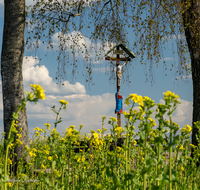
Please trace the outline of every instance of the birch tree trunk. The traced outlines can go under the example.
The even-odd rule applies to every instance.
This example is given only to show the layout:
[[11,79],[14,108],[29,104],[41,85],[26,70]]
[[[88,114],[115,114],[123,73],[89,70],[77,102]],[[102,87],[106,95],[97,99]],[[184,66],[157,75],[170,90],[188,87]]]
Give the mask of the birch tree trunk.
[[[25,19],[25,0],[4,0],[4,22],[3,41],[1,59],[1,69],[2,85],[3,99],[4,121],[4,132],[6,132],[5,139],[7,139],[7,137],[12,119],[12,113],[17,110],[18,105],[21,105],[21,101],[24,96],[23,81],[22,70],[22,66],[24,51],[24,41]],[[24,148],[25,144],[29,146],[29,141],[27,120],[26,109],[22,112],[20,111],[18,120],[18,124],[21,129],[23,146],[17,146],[14,152],[18,154],[14,161],[16,161],[25,154]],[[27,163],[29,159],[28,155],[25,159]]]
[[[188,9],[185,9],[184,13],[183,14],[183,18],[185,30],[185,34],[188,45],[189,50],[191,59],[192,72],[193,88],[193,120],[192,139],[192,144],[197,145],[198,145],[198,141],[196,140],[196,136],[198,133],[198,129],[194,127],[194,122],[199,121],[200,121],[200,2],[197,0],[192,0],[194,1],[190,1],[190,5]],[[186,1],[187,0],[183,1],[186,2]]]

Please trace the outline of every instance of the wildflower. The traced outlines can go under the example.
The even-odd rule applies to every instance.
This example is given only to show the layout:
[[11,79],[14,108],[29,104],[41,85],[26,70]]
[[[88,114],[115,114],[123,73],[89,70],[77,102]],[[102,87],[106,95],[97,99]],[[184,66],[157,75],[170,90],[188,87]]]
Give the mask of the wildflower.
[[89,154],[89,157],[92,158],[93,158],[93,155]]
[[45,125],[47,129],[50,129],[51,125],[48,123],[43,124]]
[[96,130],[100,133],[102,133],[102,130],[100,129]]
[[45,132],[43,130],[37,127],[33,130],[40,132]]
[[31,86],[34,93],[33,97],[37,99],[41,99],[45,100],[45,96],[43,88],[38,84],[34,84],[33,86],[31,83],[30,87]]
[[12,187],[13,185],[14,184],[10,182],[6,183],[8,184],[8,187]]
[[8,164],[12,165],[12,160],[8,158]]
[[181,130],[181,131],[183,134],[187,134],[191,132],[192,131],[192,127],[189,125],[185,125]]
[[181,170],[184,171],[184,167],[181,167]]
[[93,130],[91,130],[91,133],[97,133]]
[[60,100],[58,101],[62,104],[60,105],[64,105],[68,104],[68,102],[64,100]]
[[16,139],[16,142],[18,145],[19,146],[23,144],[19,139]]
[[36,154],[32,151],[30,151],[29,154],[31,157],[36,157]]
[[38,132],[34,133],[37,135],[35,136],[40,136],[40,133]]
[[117,119],[114,117],[110,117],[110,121],[117,122]]
[[78,163],[81,163],[85,161],[85,157],[83,155],[81,158],[80,156],[77,160]]
[[50,161],[52,161],[52,156],[49,156],[48,159]]
[[12,144],[11,142],[8,146],[10,146],[8,147],[12,149],[14,146],[13,142]]
[[71,136],[72,132],[72,129],[70,127],[69,129],[65,129],[67,130],[66,134],[67,136]]
[[122,148],[118,146],[117,147],[117,151],[120,152]]
[[137,145],[137,141],[134,141],[133,145],[134,143],[134,146]]
[[59,171],[56,169],[55,168],[54,173],[55,175],[59,177],[61,176]]
[[19,139],[23,136],[21,134],[17,134],[17,135]]
[[42,169],[46,169],[46,168],[42,163],[41,166]]
[[82,124],[80,125],[79,126],[80,131],[83,127],[83,124]]

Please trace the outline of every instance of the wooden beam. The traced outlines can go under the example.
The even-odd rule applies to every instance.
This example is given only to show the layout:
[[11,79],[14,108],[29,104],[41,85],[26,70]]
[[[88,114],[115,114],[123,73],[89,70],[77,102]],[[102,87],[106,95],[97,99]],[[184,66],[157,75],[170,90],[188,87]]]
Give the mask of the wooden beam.
[[105,60],[109,60],[120,61],[130,61],[131,59],[129,57],[125,58],[116,58],[107,56],[106,58],[105,56]]

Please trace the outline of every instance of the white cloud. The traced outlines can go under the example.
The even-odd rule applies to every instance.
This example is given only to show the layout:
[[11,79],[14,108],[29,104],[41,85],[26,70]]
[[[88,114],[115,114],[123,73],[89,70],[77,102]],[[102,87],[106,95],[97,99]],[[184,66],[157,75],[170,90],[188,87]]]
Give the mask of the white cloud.
[[[29,133],[34,131],[34,128],[37,127],[43,128],[45,123],[49,123],[53,126],[55,121],[56,115],[51,109],[52,106],[55,105],[57,110],[59,109],[59,100],[63,99],[69,102],[66,111],[62,110],[60,114],[64,121],[58,125],[58,131],[62,132],[71,125],[75,125],[77,128],[80,124],[84,125],[83,131],[90,132],[91,129],[96,130],[101,127],[101,121],[103,114],[109,117],[114,116],[115,102],[114,94],[107,93],[105,94],[93,96],[87,95],[85,88],[82,84],[76,83],[75,85],[71,84],[67,81],[64,81],[68,84],[58,88],[58,87],[49,75],[48,69],[44,66],[39,67],[37,65],[39,62],[37,58],[32,57],[28,57],[24,59],[23,69],[24,85],[25,90],[30,91],[30,83],[39,83],[46,91],[46,100],[40,100],[36,106],[34,103],[27,102],[27,113],[28,119]],[[0,130],[1,134],[3,131],[3,112],[2,97],[1,99],[2,93],[0,93],[0,112],[2,116],[1,119],[2,124]],[[105,126],[109,127],[108,125]]]
[[[62,110],[60,115],[63,119],[62,123],[58,125],[58,131],[65,131],[65,129],[71,125],[75,125],[77,128],[81,123],[84,126],[83,131],[90,132],[91,129],[98,130],[96,129],[101,128],[101,120],[103,115],[111,116],[110,115],[114,116],[114,109],[115,103],[114,98],[114,94],[107,93],[101,95],[95,96],[91,96],[84,94],[81,95],[79,94],[67,96],[47,96],[45,100],[40,102],[38,105],[28,104],[27,107],[28,118],[33,121],[37,119],[43,120],[45,122],[49,122],[52,126],[56,118],[56,114],[51,111],[51,106],[55,105],[58,111],[59,105],[58,100],[63,99],[69,102],[66,111]],[[41,128],[43,125],[41,122]]]
[[192,79],[192,74],[191,74],[187,76],[180,76],[174,78],[176,79],[185,80]]
[[[172,115],[172,121],[177,123],[177,125],[178,123],[181,129],[183,126],[189,124],[187,125],[192,125],[192,114],[193,106],[193,102],[188,101],[181,99],[177,99],[182,103],[180,104],[179,104],[176,110]],[[164,99],[163,101],[161,98],[160,103],[164,104]],[[167,115],[165,117],[166,119],[169,118]]]
[[164,60],[162,61],[174,61],[174,58],[172,57],[167,57],[162,59]]
[[49,71],[48,70],[44,65],[40,66],[38,65],[39,61],[37,58],[38,57],[27,56],[29,57],[24,57],[23,66],[23,77],[25,89],[28,90],[30,89],[29,85],[32,84],[40,84],[46,91],[46,93],[51,94],[75,94],[79,93],[78,94],[86,93],[85,87],[81,84],[82,83],[76,82],[75,84],[71,84],[67,81],[63,81],[64,85],[62,86],[57,85],[49,75]]

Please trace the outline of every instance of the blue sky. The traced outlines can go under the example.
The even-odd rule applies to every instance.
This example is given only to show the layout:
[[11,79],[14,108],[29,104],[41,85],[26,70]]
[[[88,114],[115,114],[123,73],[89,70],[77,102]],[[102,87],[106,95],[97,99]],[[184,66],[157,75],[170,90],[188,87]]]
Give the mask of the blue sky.
[[[105,76],[106,66],[108,71],[110,62],[102,60],[103,61],[97,63],[93,59],[94,67],[92,76],[94,85],[89,85],[85,82],[84,71],[84,62],[81,54],[79,57],[79,66],[77,71],[79,71],[72,80],[71,70],[68,70],[67,78],[64,82],[63,86],[57,85],[55,80],[57,68],[57,53],[55,49],[47,52],[45,44],[36,51],[32,51],[25,49],[24,58],[23,69],[24,87],[26,91],[30,90],[30,84],[40,84],[44,87],[46,94],[46,98],[43,102],[42,99],[36,106],[32,103],[27,103],[27,109],[29,133],[33,132],[35,127],[43,128],[45,123],[49,123],[53,126],[56,116],[51,110],[51,108],[54,104],[58,110],[59,106],[59,100],[63,99],[69,102],[66,112],[62,110],[61,115],[63,119],[62,123],[58,125],[58,131],[62,132],[71,125],[75,125],[77,128],[81,123],[84,126],[82,131],[87,132],[101,128],[101,116],[114,117],[115,103],[116,81],[113,80],[109,81],[109,72]],[[152,87],[151,82],[146,82],[145,71],[146,67],[144,65],[140,65],[140,58],[138,57],[131,61],[132,66],[127,67],[130,75],[129,78],[130,83],[122,83],[121,88],[121,93],[124,99],[131,93],[135,93],[144,96],[148,96],[157,102],[162,102],[163,92],[169,90],[179,95],[182,103],[174,114],[173,121],[177,122],[182,127],[187,124],[191,125],[192,119],[192,105],[193,99],[192,80],[190,76],[187,81],[183,80],[175,81],[175,70],[171,72],[169,69],[165,70],[161,61],[158,66],[154,68],[154,72],[155,80]],[[0,52],[1,54],[3,31],[3,0],[0,0]],[[171,65],[179,60],[175,57],[172,57],[170,51],[166,50],[163,55],[167,65]],[[0,90],[0,133],[3,133],[3,115],[2,94],[2,90]],[[85,43],[95,45],[99,45],[90,41],[86,34],[81,34]],[[130,30],[129,37],[130,48],[134,42]],[[125,122],[122,114],[122,127]],[[122,109],[126,110],[129,108],[124,105]],[[69,34],[77,34],[77,31],[73,31]],[[56,34],[52,39],[56,42]],[[109,128],[108,123],[105,127]],[[134,49],[129,48],[134,52]],[[43,56],[47,53],[47,56]],[[32,2],[29,0],[28,3]]]

